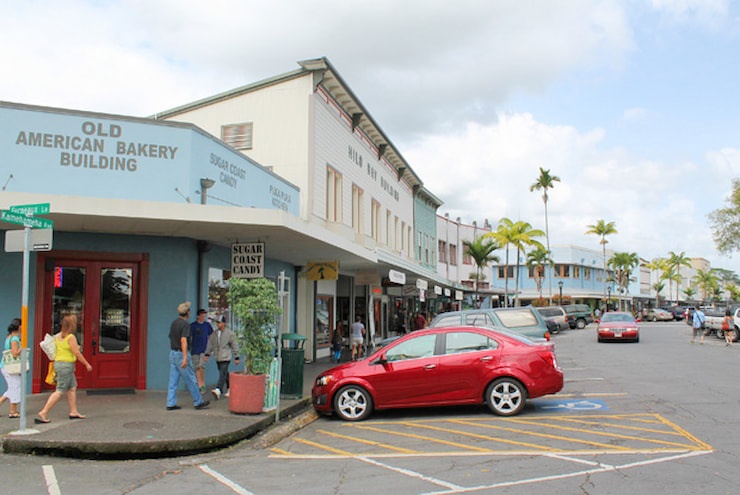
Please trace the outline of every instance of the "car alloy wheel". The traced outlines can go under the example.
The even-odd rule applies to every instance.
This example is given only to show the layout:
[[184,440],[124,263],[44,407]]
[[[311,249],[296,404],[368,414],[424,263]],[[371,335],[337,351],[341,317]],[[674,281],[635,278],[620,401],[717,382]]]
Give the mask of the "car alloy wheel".
[[371,412],[373,408],[373,401],[371,396],[364,388],[354,385],[349,385],[342,388],[335,394],[334,405],[334,410],[339,417],[347,421],[358,421],[366,418]]
[[576,327],[579,329],[583,329],[586,327],[586,323],[585,320],[582,319],[578,319],[576,323]]
[[526,400],[526,391],[523,385],[517,380],[508,377],[497,379],[489,385],[486,391],[487,403],[492,412],[497,415],[504,416],[512,416],[518,414],[524,407]]

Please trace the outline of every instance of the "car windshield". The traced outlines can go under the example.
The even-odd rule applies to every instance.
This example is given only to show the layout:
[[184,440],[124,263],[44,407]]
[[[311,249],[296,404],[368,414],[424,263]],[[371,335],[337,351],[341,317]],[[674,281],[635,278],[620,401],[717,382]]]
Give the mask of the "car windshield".
[[528,309],[524,310],[510,310],[500,311],[496,313],[502,324],[504,326],[508,328],[513,328],[533,326],[538,325],[538,321],[531,310]]
[[633,322],[635,321],[633,316],[629,314],[625,313],[605,313],[600,320],[603,322]]

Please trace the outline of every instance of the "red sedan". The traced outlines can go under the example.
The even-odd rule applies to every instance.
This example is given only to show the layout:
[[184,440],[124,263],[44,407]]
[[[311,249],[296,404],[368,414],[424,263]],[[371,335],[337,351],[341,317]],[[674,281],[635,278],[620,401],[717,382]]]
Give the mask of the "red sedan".
[[557,363],[553,344],[549,342],[533,342],[521,335],[483,327],[447,327],[414,331],[381,348],[365,359],[340,365],[317,376],[312,391],[312,399],[315,409],[322,413],[335,413],[344,420],[353,421],[365,419],[374,409],[425,407],[486,403],[493,413],[503,416],[510,416],[520,413],[528,399],[559,392],[563,385],[563,374]]
[[639,342],[639,326],[632,314],[627,312],[608,312],[603,314],[597,328],[597,339],[599,343],[607,340],[628,340],[634,342]]

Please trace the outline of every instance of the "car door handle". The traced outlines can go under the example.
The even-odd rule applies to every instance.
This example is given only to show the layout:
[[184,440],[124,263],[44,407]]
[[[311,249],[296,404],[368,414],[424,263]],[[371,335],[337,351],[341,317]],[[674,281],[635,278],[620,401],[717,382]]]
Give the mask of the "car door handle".
[[481,358],[480,361],[485,362],[487,362],[493,360],[493,356],[485,356]]
[[429,364],[424,366],[424,369],[428,369],[427,370],[436,368],[436,364]]

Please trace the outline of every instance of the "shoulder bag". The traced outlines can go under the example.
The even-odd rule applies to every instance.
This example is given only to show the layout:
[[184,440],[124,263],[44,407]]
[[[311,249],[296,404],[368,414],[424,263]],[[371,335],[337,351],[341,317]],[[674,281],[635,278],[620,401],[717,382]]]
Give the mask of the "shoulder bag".
[[[3,351],[3,367],[8,374],[13,375],[21,375],[21,358],[20,353],[16,358],[12,354],[12,350],[8,349]],[[28,371],[29,364],[27,362],[26,371]]]

